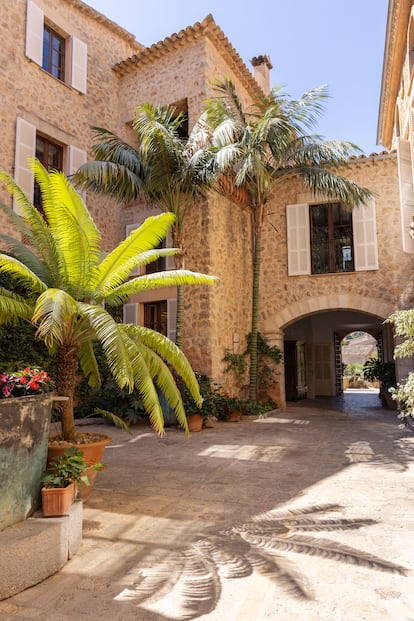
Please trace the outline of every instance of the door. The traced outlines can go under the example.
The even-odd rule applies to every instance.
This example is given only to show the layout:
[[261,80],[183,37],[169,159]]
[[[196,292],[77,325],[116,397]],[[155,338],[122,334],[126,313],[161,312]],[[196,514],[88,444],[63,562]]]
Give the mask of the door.
[[314,343],[311,348],[312,356],[311,364],[313,369],[314,387],[315,396],[334,396],[332,377],[332,348],[330,344],[324,343]]

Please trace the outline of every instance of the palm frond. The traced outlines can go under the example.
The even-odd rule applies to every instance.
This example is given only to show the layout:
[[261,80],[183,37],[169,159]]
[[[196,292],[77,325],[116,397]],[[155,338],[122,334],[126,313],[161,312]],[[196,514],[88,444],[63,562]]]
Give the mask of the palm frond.
[[153,378],[151,375],[151,368],[148,367],[149,360],[143,345],[130,338],[126,331],[121,331],[125,348],[128,352],[131,362],[134,384],[142,399],[144,407],[150,418],[151,423],[156,432],[161,436],[164,432],[164,420],[162,411],[157,393],[155,389]]
[[356,205],[361,204],[365,204],[372,196],[372,192],[353,181],[324,168],[315,166],[308,166],[298,171],[301,177],[312,191],[316,194],[320,193],[324,195],[328,198],[340,201],[345,207],[350,209]]
[[9,324],[16,323],[20,319],[30,321],[33,314],[33,306],[23,297],[5,288],[0,286],[0,324]]
[[34,273],[46,284],[52,284],[52,277],[48,269],[48,266],[32,251],[30,247],[26,245],[22,242],[6,234],[0,234],[0,238],[4,241],[8,251],[9,251],[12,256],[25,265]]
[[190,364],[184,353],[169,339],[160,333],[145,327],[137,325],[127,324],[123,328],[131,339],[140,341],[148,348],[166,360],[166,361],[183,380],[187,386],[197,405],[201,407],[202,401],[197,380]]
[[129,166],[110,161],[101,161],[97,160],[88,162],[78,169],[72,178],[76,186],[84,190],[92,190],[99,194],[111,196],[114,199],[125,204],[140,197],[147,198],[148,195],[144,181],[131,169],[134,165],[132,159]]
[[0,203],[0,208],[5,214],[7,218],[14,228],[20,232],[22,236],[26,238],[31,245],[33,245],[33,239],[32,232],[30,228],[23,218],[7,205],[1,202]]
[[[144,360],[152,379],[157,385],[165,397],[170,406],[173,410],[179,423],[183,428],[186,434],[189,435],[186,414],[183,405],[180,392],[178,389],[173,376],[164,361],[154,351],[142,344],[139,345],[140,352]],[[154,428],[161,431],[161,428],[157,419],[158,415],[157,409],[149,410],[150,421]]]
[[110,294],[111,290],[125,280],[136,265],[137,258],[140,253],[154,248],[164,238],[175,219],[173,214],[169,213],[165,213],[147,218],[143,224],[133,232],[111,252],[106,256],[97,269],[95,287],[96,292],[98,296],[105,296]]
[[112,374],[120,387],[132,391],[134,384],[134,374],[132,361],[128,353],[120,327],[106,310],[99,306],[83,303],[79,303],[79,311],[82,317],[87,319],[96,334],[97,338],[101,344]]
[[101,416],[107,420],[127,433],[132,434],[131,430],[127,423],[124,420],[114,413],[100,408],[95,408],[93,415],[97,414]]
[[50,350],[54,350],[58,344],[62,344],[65,340],[71,328],[73,317],[77,315],[78,307],[76,300],[65,291],[58,289],[49,288],[38,297],[35,307],[33,317],[33,322],[38,325],[37,335],[44,340],[45,344]]
[[40,279],[36,273],[35,273],[20,261],[6,254],[0,253],[0,271],[7,274],[18,284],[20,284],[34,292],[43,292],[46,288],[46,284]]
[[80,195],[76,192],[64,174],[57,171],[50,171],[49,176],[50,205],[45,207],[45,212],[54,238],[58,247],[61,260],[60,268],[69,286],[76,292],[87,289],[89,281],[93,275],[99,260],[99,254],[101,239],[100,234]]
[[105,298],[108,303],[116,305],[122,304],[130,296],[139,292],[155,289],[161,287],[205,284],[212,285],[218,283],[218,278],[213,276],[197,273],[186,270],[171,270],[164,272],[159,272],[137,277],[132,279],[126,283],[113,288],[112,292]]
[[[48,267],[48,269],[54,280],[55,286],[58,282],[57,267],[59,264],[59,256],[56,250],[53,237],[48,227],[46,222],[39,211],[32,204],[22,190],[15,182],[12,177],[0,168],[0,179],[5,185],[7,189],[17,202],[21,211],[23,225],[18,227],[27,238],[30,243],[36,250],[42,259]],[[31,159],[30,164],[33,169],[36,166],[39,170],[43,168],[39,162]],[[10,221],[15,222],[15,218],[13,216]],[[7,215],[10,217],[10,211]]]
[[81,340],[79,354],[79,363],[84,375],[88,381],[88,384],[93,387],[97,387],[101,385],[100,373],[99,368],[94,351],[91,339],[86,340],[82,340],[82,335],[79,340]]

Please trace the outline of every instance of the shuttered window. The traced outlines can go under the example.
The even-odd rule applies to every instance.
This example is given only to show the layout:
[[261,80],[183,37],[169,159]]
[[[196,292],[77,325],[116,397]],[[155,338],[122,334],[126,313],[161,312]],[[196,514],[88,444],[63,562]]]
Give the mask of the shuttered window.
[[288,267],[288,274],[292,276],[316,273],[333,273],[343,271],[358,271],[378,269],[376,218],[375,202],[372,198],[368,204],[355,207],[346,223],[346,215],[342,209],[337,210],[337,214],[332,213],[332,204],[318,205],[318,213],[314,214],[312,227],[310,213],[315,206],[304,204],[288,205],[286,209],[287,221]]
[[[30,168],[29,161],[37,157],[47,169],[53,169],[63,170],[67,174],[71,174],[86,162],[87,155],[85,151],[73,145],[62,146],[57,143],[53,138],[38,134],[35,125],[20,117],[16,118],[16,126],[15,165],[15,173],[14,177],[16,182],[23,190],[32,203],[34,199],[34,177],[32,169]],[[14,202],[13,208],[19,214],[18,205]],[[65,161],[65,150],[67,150],[67,162],[66,166],[63,165]]]
[[402,243],[404,252],[410,253],[414,253],[414,240],[409,236],[410,224],[413,220],[414,212],[414,201],[413,172],[412,163],[410,142],[401,138],[397,138],[397,146],[398,168],[400,192],[400,206],[402,233]]
[[39,6],[32,0],[27,1],[26,46],[26,56],[52,75],[81,92],[86,94],[87,86],[87,44],[69,33],[58,32],[47,21],[47,17]]

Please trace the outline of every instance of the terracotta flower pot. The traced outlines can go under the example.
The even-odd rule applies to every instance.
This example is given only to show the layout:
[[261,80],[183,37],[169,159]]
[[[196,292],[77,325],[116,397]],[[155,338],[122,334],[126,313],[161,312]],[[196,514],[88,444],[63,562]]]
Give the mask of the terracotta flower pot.
[[[72,446],[74,446],[83,453],[86,463],[90,466],[101,462],[101,460],[105,447],[112,439],[111,437],[101,434],[93,434],[94,438],[99,437],[95,440],[88,443],[79,443],[81,444],[63,442],[55,443],[57,438],[56,436],[51,436],[48,448],[48,465],[53,458],[64,454],[64,451]],[[82,500],[86,501],[92,490],[96,477],[97,471],[93,469],[88,469],[86,472],[86,476],[88,476],[90,485],[82,484],[79,487],[79,492]]]
[[230,410],[228,416],[227,421],[230,422],[239,422],[241,419],[241,412],[238,410]]
[[44,517],[56,517],[66,515],[69,511],[69,509],[75,498],[76,488],[73,482],[66,487],[62,488],[42,488],[41,492],[42,498],[42,511]]
[[202,430],[203,421],[203,417],[200,413],[196,413],[191,415],[187,417],[188,427],[190,432],[198,432]]

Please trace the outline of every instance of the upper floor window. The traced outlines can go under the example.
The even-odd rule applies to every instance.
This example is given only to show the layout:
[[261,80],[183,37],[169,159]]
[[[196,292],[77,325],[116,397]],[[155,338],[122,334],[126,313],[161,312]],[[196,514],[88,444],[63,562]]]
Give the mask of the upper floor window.
[[[159,257],[158,259],[150,263],[145,266],[145,273],[150,274],[165,271],[166,269],[166,257]],[[166,240],[165,237],[156,248],[157,249],[166,248]]]
[[43,55],[42,68],[44,69],[60,80],[64,81],[65,73],[65,39],[56,32],[50,27],[45,24],[44,26],[43,39]]
[[342,207],[340,203],[310,205],[306,203],[287,205],[286,211],[288,268],[289,276],[372,270],[378,270],[378,257],[375,202],[373,198],[365,205],[356,205],[350,213]]
[[311,261],[311,273],[318,274],[354,271],[352,212],[346,209],[339,203],[310,205]]
[[[87,81],[87,44],[76,37],[66,30],[67,26],[59,23],[59,15],[54,11],[53,7],[45,14],[42,8],[33,0],[27,0],[26,47],[26,56],[53,76],[82,93],[86,93]],[[56,22],[56,28],[49,25]]]
[[[51,169],[62,171],[63,169],[63,147],[53,142],[47,138],[37,135],[36,138],[36,149],[35,153],[36,157],[43,165],[48,170],[53,170]],[[33,204],[42,212],[42,204],[41,193],[39,185],[35,182],[34,187],[34,193]]]
[[[14,178],[16,182],[23,190],[29,199],[39,206],[39,202],[36,203],[34,183],[34,175],[30,163],[33,158],[37,157],[48,170],[52,169],[61,170],[67,175],[73,174],[80,166],[86,162],[87,156],[86,152],[74,145],[57,142],[61,139],[62,133],[54,140],[53,125],[49,126],[51,133],[48,137],[38,132],[36,126],[21,117],[16,117],[15,170]],[[18,204],[14,200],[13,207],[16,212],[20,213]],[[47,124],[44,121],[42,131],[43,133]]]

